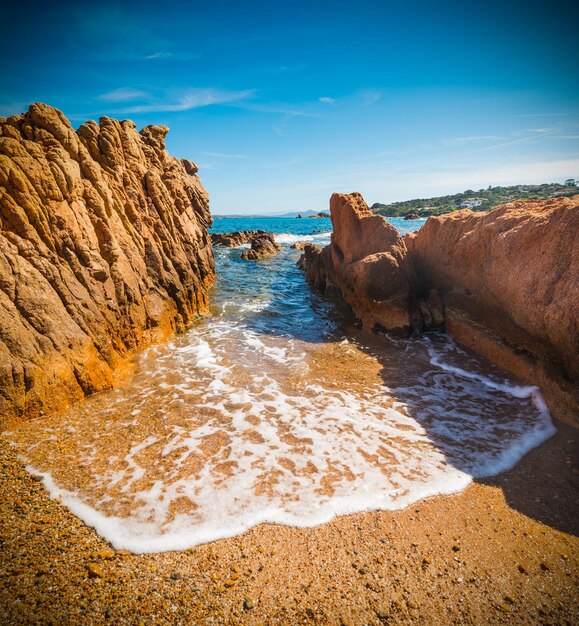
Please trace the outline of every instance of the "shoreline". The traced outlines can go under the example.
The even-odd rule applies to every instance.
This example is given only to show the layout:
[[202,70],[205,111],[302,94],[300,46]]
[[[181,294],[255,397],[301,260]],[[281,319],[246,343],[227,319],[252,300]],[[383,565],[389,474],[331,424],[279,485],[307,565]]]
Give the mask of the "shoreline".
[[368,512],[341,516],[319,527],[303,528],[263,524],[232,538],[201,545],[185,551],[143,555],[113,550],[102,538],[56,501],[50,499],[42,484],[26,471],[9,444],[0,438],[4,496],[0,505],[2,589],[0,599],[1,623],[136,624],[140,623],[297,624],[465,623],[470,624],[572,624],[579,610],[579,525],[576,514],[579,480],[576,466],[578,437],[576,429],[556,421],[557,434],[525,456],[513,469],[489,479],[477,480],[458,495],[431,497],[401,510]]

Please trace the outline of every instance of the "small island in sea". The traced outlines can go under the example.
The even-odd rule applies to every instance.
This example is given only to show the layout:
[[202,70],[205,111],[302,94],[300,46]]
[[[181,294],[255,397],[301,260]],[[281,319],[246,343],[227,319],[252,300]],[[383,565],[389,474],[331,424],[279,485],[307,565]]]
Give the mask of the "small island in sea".
[[[579,201],[572,148],[578,121],[559,91],[569,86],[566,72],[549,81],[532,72],[533,94],[525,88],[531,46],[513,47],[509,65],[493,50],[466,47],[451,59],[445,44],[464,19],[423,3],[420,12],[391,3],[341,12],[339,5],[252,9],[244,5],[194,7],[177,2],[162,9],[109,6],[9,7],[6,23],[28,24],[4,35],[4,58],[11,61],[0,119],[0,448],[3,496],[0,502],[0,624],[472,624],[573,624],[578,613],[579,553],[577,448],[579,421]],[[544,64],[563,58],[576,34],[562,24]],[[404,56],[384,65],[416,29],[416,19],[430,27]],[[525,32],[549,23],[550,13],[518,15]],[[511,9],[487,7],[493,17]],[[489,27],[500,40],[496,18]]]

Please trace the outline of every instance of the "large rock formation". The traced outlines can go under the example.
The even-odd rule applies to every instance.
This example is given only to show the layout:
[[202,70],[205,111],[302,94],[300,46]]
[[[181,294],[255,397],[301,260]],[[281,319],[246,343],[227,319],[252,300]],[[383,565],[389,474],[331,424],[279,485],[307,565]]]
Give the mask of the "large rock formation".
[[497,208],[489,214],[466,210],[429,219],[421,230],[403,238],[379,216],[371,214],[359,194],[344,195],[333,194],[330,205],[334,230],[331,244],[323,250],[307,245],[301,262],[311,283],[323,289],[337,289],[366,327],[406,332],[413,329],[444,328],[462,342],[527,382],[541,386],[553,414],[572,423],[578,422],[579,341],[579,196],[543,201],[520,201]]
[[405,238],[419,280],[418,289],[423,294],[435,288],[444,303],[445,328],[460,341],[524,380],[541,387],[554,415],[579,421],[579,396],[576,389],[579,378],[579,195],[573,197],[541,201],[518,201],[497,208],[490,213],[474,213],[469,209],[429,219],[420,231]]
[[123,364],[128,353],[182,329],[207,308],[207,291],[213,279],[214,265],[208,229],[211,223],[207,195],[200,182],[195,164],[169,156],[163,142],[169,128],[150,125],[138,133],[133,122],[102,118],[98,124],[90,120],[75,131],[62,113],[44,104],[32,104],[26,114],[0,119],[0,423],[16,416],[32,417],[42,412],[59,410],[88,394],[111,387],[115,371]]
[[413,267],[407,260],[406,245],[396,229],[381,217],[371,212],[360,194],[354,193],[349,195],[333,194],[330,203],[333,231],[330,245],[323,249],[311,244],[305,245],[303,263],[310,282],[322,290],[337,289],[364,325],[370,328],[401,332],[408,332],[414,324],[415,307],[411,305],[412,297],[410,286],[413,280]]

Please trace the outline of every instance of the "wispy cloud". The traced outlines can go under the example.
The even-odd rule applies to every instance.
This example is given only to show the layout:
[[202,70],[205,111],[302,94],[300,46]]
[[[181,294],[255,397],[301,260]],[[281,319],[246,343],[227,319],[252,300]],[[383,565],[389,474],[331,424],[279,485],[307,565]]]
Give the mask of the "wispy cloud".
[[325,104],[334,104],[336,101],[336,99],[327,96],[323,96],[318,98],[318,101]]
[[162,112],[179,112],[214,105],[233,103],[241,101],[253,95],[254,90],[243,90],[239,91],[215,89],[211,88],[192,88],[175,92],[165,97],[155,99],[155,100],[126,108],[117,112],[126,114],[137,113]]
[[216,152],[212,152],[204,151],[200,154],[216,158],[225,159],[246,159],[249,157],[244,154],[231,154]]
[[359,96],[362,101],[363,105],[369,106],[377,102],[383,96],[378,90],[370,89],[359,92]]
[[151,60],[164,59],[170,58],[174,55],[172,53],[164,51],[159,51],[161,52],[156,52],[152,54],[145,56],[145,59]]
[[272,103],[270,104],[263,104],[252,102],[240,102],[237,106],[244,109],[264,113],[279,114],[291,117],[316,117],[318,115],[304,108],[299,108],[289,105]]
[[126,102],[145,99],[151,96],[147,93],[138,89],[122,87],[123,88],[118,88],[100,95],[96,99],[107,102]]
[[495,135],[474,135],[476,136],[471,136],[455,137],[444,140],[444,143],[448,145],[463,145],[461,144],[489,141],[503,140],[506,137]]
[[161,50],[144,56],[144,60],[160,60],[183,61],[192,60],[201,58],[201,54],[195,54],[187,52],[172,52],[165,50]]
[[463,153],[463,155],[470,155],[489,150],[492,150],[506,146],[535,140],[543,137],[550,136],[554,135],[556,131],[549,131],[547,132],[541,132],[535,135],[525,137],[517,139],[514,139],[496,144],[486,146]]
[[542,112],[540,113],[531,113],[519,114],[515,116],[517,117],[558,117],[568,115],[568,113],[562,112]]
[[307,63],[300,63],[302,64],[292,65],[282,65],[278,66],[273,70],[280,72],[294,72],[301,71],[307,67]]

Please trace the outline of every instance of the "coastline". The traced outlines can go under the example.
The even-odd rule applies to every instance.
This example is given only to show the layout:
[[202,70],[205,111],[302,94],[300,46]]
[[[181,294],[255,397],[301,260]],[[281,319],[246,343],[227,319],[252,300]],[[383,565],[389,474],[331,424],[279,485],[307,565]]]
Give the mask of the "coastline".
[[359,513],[336,518],[323,526],[302,529],[265,523],[236,537],[201,545],[186,551],[144,555],[113,551],[95,532],[49,496],[40,483],[26,471],[7,441],[0,440],[4,494],[1,504],[2,580],[0,607],[4,623],[81,623],[86,624],[191,623],[238,624],[288,623],[351,624],[370,623],[565,624],[574,622],[579,606],[575,591],[579,582],[579,530],[576,517],[577,468],[572,466],[577,451],[577,430],[557,422],[558,434],[525,456],[515,468],[490,479],[478,480],[458,495],[433,497],[399,511]]

